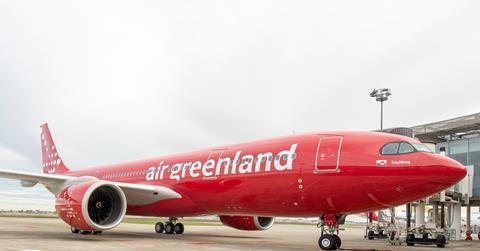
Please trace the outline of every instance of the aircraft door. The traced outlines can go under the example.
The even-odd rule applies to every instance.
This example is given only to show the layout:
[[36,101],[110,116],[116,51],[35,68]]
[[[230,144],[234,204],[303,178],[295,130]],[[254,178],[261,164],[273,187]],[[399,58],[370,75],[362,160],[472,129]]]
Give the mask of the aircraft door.
[[343,136],[327,135],[320,135],[320,138],[318,142],[315,159],[315,169],[314,169],[316,173],[325,172],[335,172],[339,171],[339,167],[341,148],[343,140]]

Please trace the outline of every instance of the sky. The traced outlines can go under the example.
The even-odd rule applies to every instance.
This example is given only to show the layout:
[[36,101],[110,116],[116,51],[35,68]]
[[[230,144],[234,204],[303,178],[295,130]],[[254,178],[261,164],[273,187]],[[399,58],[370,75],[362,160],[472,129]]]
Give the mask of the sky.
[[[48,122],[60,154],[69,168],[76,169],[149,157],[302,132],[329,130],[374,130],[379,128],[379,104],[367,95],[375,88],[390,88],[393,94],[385,104],[384,127],[411,126],[479,112],[480,70],[480,1],[185,1],[42,1],[0,0],[0,169],[41,172],[40,124]],[[31,209],[54,210],[54,197],[41,186],[29,189],[20,187],[19,182],[0,179],[0,209]]]

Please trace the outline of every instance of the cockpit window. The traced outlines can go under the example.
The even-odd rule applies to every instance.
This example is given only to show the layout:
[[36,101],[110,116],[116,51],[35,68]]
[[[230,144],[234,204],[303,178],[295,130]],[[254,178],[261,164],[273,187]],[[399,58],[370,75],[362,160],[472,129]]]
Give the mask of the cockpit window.
[[399,147],[400,143],[396,142],[392,143],[390,143],[382,147],[381,153],[385,155],[390,155],[397,154],[398,152]]
[[426,146],[422,144],[416,143],[412,143],[412,144],[417,151],[422,152],[426,152],[433,153],[433,151]]
[[419,143],[401,142],[394,142],[384,145],[381,149],[381,154],[385,155],[389,155],[406,154],[416,152],[428,152],[432,153],[432,152],[429,148],[424,145]]
[[397,153],[402,154],[403,154],[415,152],[415,148],[409,143],[405,142],[402,142],[400,145],[399,152]]

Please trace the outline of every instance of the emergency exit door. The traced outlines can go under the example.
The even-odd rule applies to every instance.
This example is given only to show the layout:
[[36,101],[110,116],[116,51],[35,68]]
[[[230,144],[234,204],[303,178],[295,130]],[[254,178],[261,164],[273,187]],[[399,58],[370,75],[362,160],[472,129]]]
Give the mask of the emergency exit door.
[[339,166],[341,149],[343,138],[342,136],[331,136],[321,135],[317,147],[315,163],[315,172],[332,172],[339,171]]

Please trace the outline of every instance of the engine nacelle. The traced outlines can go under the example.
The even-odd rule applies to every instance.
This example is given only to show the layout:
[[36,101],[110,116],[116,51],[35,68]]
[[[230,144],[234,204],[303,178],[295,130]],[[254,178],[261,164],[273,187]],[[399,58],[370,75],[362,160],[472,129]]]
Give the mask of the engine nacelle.
[[113,228],[120,224],[126,213],[127,205],[124,192],[116,185],[101,181],[95,180],[90,180],[77,184],[73,185],[65,189],[61,192],[56,200],[56,211],[60,218],[68,224],[77,229],[88,231],[101,231]]
[[262,230],[266,230],[272,227],[274,223],[274,217],[247,216],[227,216],[221,215],[223,216],[219,216],[221,222],[225,225],[236,229],[249,231]]

